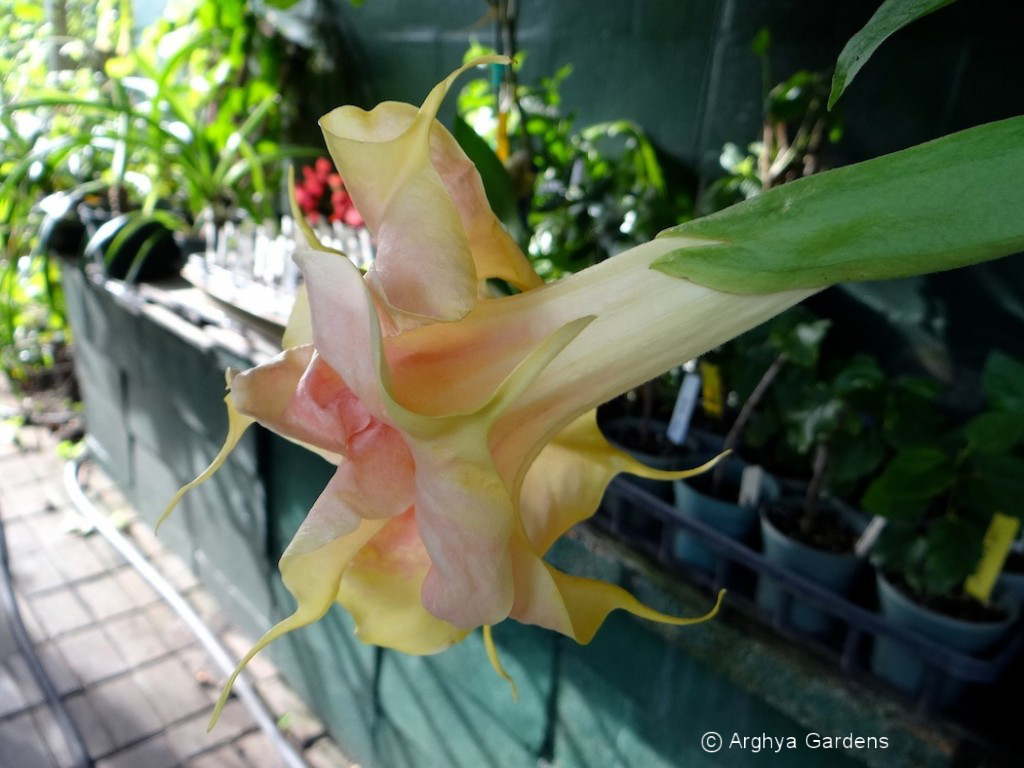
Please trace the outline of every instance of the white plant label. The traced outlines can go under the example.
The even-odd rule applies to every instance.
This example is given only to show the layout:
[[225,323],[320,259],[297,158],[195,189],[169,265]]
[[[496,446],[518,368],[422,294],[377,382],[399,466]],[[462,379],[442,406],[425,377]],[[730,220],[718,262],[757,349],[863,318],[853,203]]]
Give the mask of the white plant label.
[[701,390],[701,379],[698,373],[689,372],[684,375],[677,397],[667,431],[667,437],[673,444],[680,445],[685,441],[688,433],[693,412],[697,404]]

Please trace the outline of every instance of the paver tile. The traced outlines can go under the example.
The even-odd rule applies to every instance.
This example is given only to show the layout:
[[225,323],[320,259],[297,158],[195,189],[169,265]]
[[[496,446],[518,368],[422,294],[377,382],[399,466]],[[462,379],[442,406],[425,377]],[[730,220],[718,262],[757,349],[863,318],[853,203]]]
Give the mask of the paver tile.
[[[67,502],[62,487],[36,483],[28,483],[15,486],[4,490],[2,499],[4,519],[33,515],[40,512],[56,510]],[[3,472],[3,463],[0,459],[0,472]]]
[[311,768],[358,768],[340,749],[334,741],[324,736],[304,751],[304,756]]
[[31,710],[34,724],[37,730],[42,736],[50,752],[54,762],[61,768],[77,768],[74,756],[77,752],[68,742],[68,738],[61,729],[51,709],[45,706],[38,706]]
[[5,664],[0,664],[0,719],[27,709],[27,703],[17,679]]
[[92,617],[74,592],[67,587],[32,596],[29,600],[32,612],[38,620],[47,637],[54,638],[88,625],[92,622]]
[[125,593],[130,604],[135,607],[144,607],[157,602],[160,598],[151,585],[132,567],[127,565],[114,571],[113,576]]
[[97,711],[111,737],[115,750],[143,740],[163,730],[163,722],[155,709],[139,689],[132,676],[124,676],[86,689],[85,694],[86,698]]
[[50,680],[58,694],[63,696],[81,689],[82,685],[80,680],[73,670],[63,650],[53,640],[43,643],[37,644],[35,650]]
[[[268,737],[263,731],[257,731],[246,735],[235,742],[234,746],[241,756],[244,764],[247,768],[281,768],[283,761]],[[342,764],[337,768],[345,768]]]
[[185,593],[201,585],[196,576],[180,558],[173,553],[165,551],[157,554],[151,558],[152,562],[180,593]]
[[78,582],[75,586],[75,590],[95,620],[102,621],[128,612],[134,608],[127,594],[114,574],[104,574],[94,579]]
[[50,511],[39,510],[21,519],[27,524],[31,526],[34,534],[40,546],[45,549],[50,549],[68,542],[76,542],[76,538],[69,533],[70,527],[68,510],[61,511],[55,510]]
[[[17,597],[28,632],[36,643],[36,652],[99,768],[167,768],[182,765],[210,768],[281,768],[280,758],[240,700],[230,699],[213,734],[206,733],[206,724],[224,678],[176,614],[101,535],[92,532],[71,505],[62,483],[62,465],[52,450],[52,438],[45,429],[18,429],[18,445],[6,439],[0,424],[0,507],[8,534]],[[71,754],[22,653],[0,623],[0,768],[69,768]],[[286,690],[268,657],[258,657],[249,668],[281,715],[291,722],[293,736],[315,744],[309,752],[318,768],[338,768],[351,765],[325,737],[320,723],[297,721],[298,713],[306,713],[304,703]],[[208,594],[184,562],[166,551],[147,528],[135,523],[130,531],[141,549],[191,601],[216,631],[230,626],[225,613]],[[123,496],[100,468],[87,463],[80,477],[92,486],[86,492],[108,512],[115,509],[131,512]],[[232,630],[225,639],[236,657],[248,650],[253,641]]]
[[0,766],[15,768],[58,768],[56,761],[34,721],[30,710],[17,716],[0,722]]
[[30,595],[60,586],[65,583],[64,576],[56,568],[47,552],[41,549],[11,555],[11,570],[16,589],[20,595]]
[[125,671],[132,666],[132,660],[119,651],[100,626],[92,626],[77,632],[61,636],[54,641],[78,678],[83,684],[88,685],[107,679]]
[[69,715],[82,737],[91,756],[108,754],[114,751],[115,747],[114,742],[98,710],[91,699],[83,693],[78,693],[65,699],[64,703]]
[[[22,653],[16,652],[7,655],[3,662],[2,671],[3,676],[17,689],[16,699],[22,702],[22,708],[28,708],[37,704],[43,700],[43,694]],[[0,711],[5,713],[15,711],[9,706],[10,702],[7,694],[0,694]]]
[[225,706],[216,727],[207,733],[208,712],[201,713],[173,726],[166,731],[167,737],[179,758],[184,761],[213,750],[255,729],[255,725],[250,714],[238,699],[231,699]]
[[166,655],[169,651],[167,645],[161,640],[153,623],[139,610],[121,617],[117,617],[109,620],[103,625],[109,637],[129,666],[135,667]]
[[215,701],[215,696],[210,690],[201,686],[190,673],[180,658],[174,655],[137,669],[132,673],[136,683],[156,710],[164,723],[169,725],[201,712],[209,712]]
[[197,643],[196,637],[169,605],[163,602],[158,602],[142,610],[144,615],[151,623],[158,635],[169,650],[176,651]]
[[273,711],[281,713],[279,720],[280,725],[297,744],[310,744],[324,734],[324,728],[318,719],[313,716],[305,704],[284,682],[279,676],[256,683],[257,691]]
[[67,580],[75,581],[99,575],[107,571],[107,566],[97,558],[90,546],[83,540],[71,537],[51,550],[51,559]]
[[179,764],[178,759],[174,751],[163,734],[158,734],[144,741],[117,752],[101,760],[97,761],[96,768],[170,768]]
[[[25,516],[9,520],[5,518],[4,531],[9,557],[13,561],[26,554],[38,550],[41,545],[32,525]],[[7,506],[6,501],[3,506]]]

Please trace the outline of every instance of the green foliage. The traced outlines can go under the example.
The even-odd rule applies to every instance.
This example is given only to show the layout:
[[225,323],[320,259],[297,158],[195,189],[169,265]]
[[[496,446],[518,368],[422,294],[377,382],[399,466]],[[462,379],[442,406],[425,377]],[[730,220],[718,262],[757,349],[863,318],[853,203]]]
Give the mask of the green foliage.
[[764,82],[764,98],[761,139],[750,144],[745,151],[733,143],[726,143],[720,157],[720,164],[727,174],[711,183],[701,197],[699,212],[703,215],[724,209],[740,201],[752,198],[766,190],[822,170],[825,144],[838,142],[842,134],[842,118],[837,114],[829,113],[825,108],[828,86],[824,75],[800,69],[780,83],[771,86],[771,36],[768,29],[760,29],[751,46],[754,53],[761,59]]
[[[506,128],[511,142],[517,146],[505,164],[508,179],[498,182],[492,161],[480,166],[489,191],[501,186],[517,196],[519,225],[511,227],[512,232],[528,230],[527,251],[541,277],[552,280],[584,268],[653,237],[659,231],[686,219],[693,212],[690,196],[667,181],[661,158],[641,128],[627,120],[611,121],[576,129],[572,116],[561,112],[560,86],[572,71],[568,66],[536,84],[517,85]],[[498,143],[497,98],[492,80],[481,78],[466,83],[458,98],[458,115],[496,150]],[[494,51],[475,44],[465,56],[468,60]]]
[[908,24],[945,6],[951,4],[955,0],[886,0],[861,30],[845,46],[838,59],[828,100],[828,109],[831,109],[862,67],[878,47],[891,35]]
[[133,166],[150,180],[145,206],[151,211],[158,200],[167,201],[194,217],[209,207],[218,218],[239,207],[258,219],[271,216],[280,184],[282,159],[312,153],[281,147],[277,141],[281,120],[280,86],[284,63],[283,41],[266,32],[246,0],[202,1],[175,6],[143,34],[141,44],[131,54],[109,60],[105,66],[115,93],[122,96],[110,117],[126,127],[118,136],[128,144]]
[[922,435],[899,446],[899,451],[865,492],[862,503],[865,510],[890,519],[873,557],[879,568],[899,573],[913,589],[923,594],[941,594],[960,590],[965,580],[977,567],[986,531],[995,512],[1024,519],[1024,399],[1020,398],[1024,381],[1010,377],[1023,366],[1021,362],[996,351],[988,358],[982,380],[987,408],[959,425],[944,424],[937,434]]
[[[114,189],[131,188],[148,213],[161,201],[194,217],[210,206],[218,212],[240,207],[254,216],[270,215],[280,183],[280,166],[283,158],[312,153],[279,146],[276,138],[281,118],[278,90],[283,73],[283,41],[265,33],[246,0],[200,1],[172,5],[167,15],[145,31],[140,44],[128,53],[105,56],[94,72],[90,89],[39,87],[3,104],[4,119],[35,119],[49,136],[63,136],[73,152],[65,151],[59,140],[51,139],[42,159],[49,163],[88,169],[88,180],[101,180]],[[60,117],[71,114],[79,124],[57,133]],[[87,164],[78,155],[91,156]]]

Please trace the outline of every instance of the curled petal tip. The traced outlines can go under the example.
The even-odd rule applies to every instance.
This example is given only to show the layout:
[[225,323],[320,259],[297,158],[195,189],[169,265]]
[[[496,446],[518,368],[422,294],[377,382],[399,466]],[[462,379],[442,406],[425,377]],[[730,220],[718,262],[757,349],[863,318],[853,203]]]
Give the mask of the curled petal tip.
[[484,625],[482,629],[486,653],[494,671],[509,684],[513,700],[518,702],[518,689],[514,680],[502,664],[493,639],[492,625]]

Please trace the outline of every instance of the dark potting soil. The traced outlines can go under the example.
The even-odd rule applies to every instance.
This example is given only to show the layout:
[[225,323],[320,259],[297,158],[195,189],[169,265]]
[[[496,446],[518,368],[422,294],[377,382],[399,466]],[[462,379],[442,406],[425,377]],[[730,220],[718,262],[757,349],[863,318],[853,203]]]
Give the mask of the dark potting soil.
[[767,508],[766,513],[769,521],[781,533],[807,546],[827,552],[841,554],[852,554],[858,537],[855,531],[843,520],[827,508],[820,508],[806,526],[801,524],[804,512],[803,501],[777,503]]
[[937,613],[971,622],[982,623],[993,623],[1005,620],[1008,614],[1005,609],[997,605],[986,605],[975,598],[962,592],[948,594],[926,595],[917,592],[898,574],[886,574],[886,579],[907,598],[924,607]]

